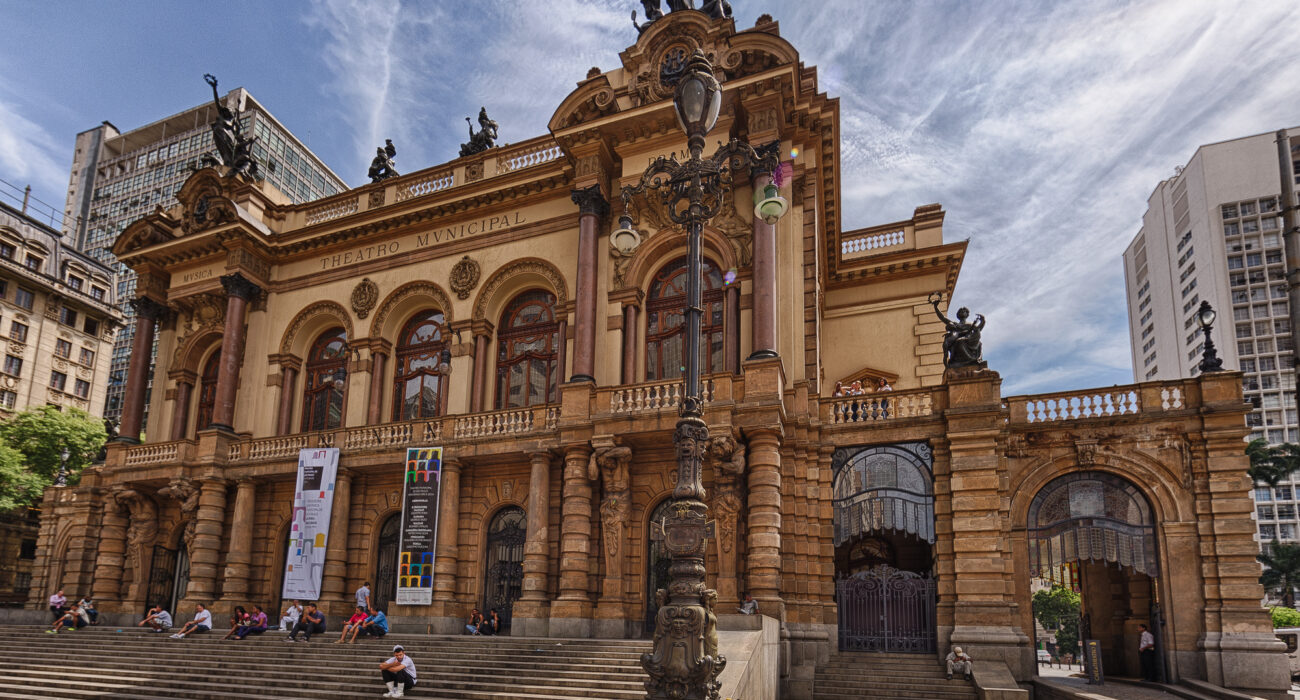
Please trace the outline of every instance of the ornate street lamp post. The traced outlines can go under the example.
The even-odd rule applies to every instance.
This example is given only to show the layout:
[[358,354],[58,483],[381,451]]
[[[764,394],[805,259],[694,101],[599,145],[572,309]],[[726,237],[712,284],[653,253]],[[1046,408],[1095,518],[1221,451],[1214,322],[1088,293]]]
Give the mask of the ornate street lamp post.
[[[703,157],[706,136],[716,122],[721,104],[721,88],[705,55],[698,49],[676,76],[674,106],[678,121],[688,138],[689,158],[679,162],[675,155],[658,157],[645,171],[637,184],[623,187],[624,213],[612,238],[637,237],[628,210],[632,196],[641,195],[665,205],[670,220],[686,229],[688,240],[684,352],[684,387],[680,415],[674,433],[677,467],[677,480],[669,512],[662,523],[652,523],[652,537],[660,538],[671,558],[668,587],[656,592],[658,607],[653,652],[642,655],[642,664],[651,678],[647,683],[648,698],[682,700],[715,700],[718,696],[717,676],[726,664],[718,652],[716,618],[712,611],[717,592],[705,589],[705,542],[710,533],[702,481],[702,459],[709,432],[701,413],[700,382],[701,272],[700,240],[704,223],[717,214],[731,189],[734,172],[746,168],[774,172],[780,167],[776,149],[765,149],[761,154],[747,143],[733,139],[707,158]],[[771,222],[785,212],[786,204],[775,191],[765,193],[755,210]]]
[[1202,359],[1198,366],[1201,373],[1222,371],[1222,360],[1217,356],[1217,352],[1211,336],[1212,325],[1216,317],[1216,313],[1208,301],[1203,299],[1197,313],[1197,317],[1204,334],[1204,346]]
[[61,459],[56,478],[53,485],[57,487],[65,487],[68,485],[67,464],[71,455],[70,451],[65,445],[60,454]]

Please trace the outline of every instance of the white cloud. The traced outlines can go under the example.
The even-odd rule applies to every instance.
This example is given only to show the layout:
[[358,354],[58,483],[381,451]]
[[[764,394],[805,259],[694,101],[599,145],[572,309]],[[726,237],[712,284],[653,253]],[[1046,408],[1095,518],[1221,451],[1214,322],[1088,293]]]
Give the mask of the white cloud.
[[[62,163],[67,147],[53,138],[44,128],[24,116],[13,103],[0,99],[0,177],[20,190],[28,185],[32,186],[34,196],[42,199],[61,213],[64,203],[61,195],[67,190],[70,163]],[[21,192],[16,194],[8,187],[1,185],[0,199],[12,204],[21,204],[11,200],[11,196],[22,197]]]

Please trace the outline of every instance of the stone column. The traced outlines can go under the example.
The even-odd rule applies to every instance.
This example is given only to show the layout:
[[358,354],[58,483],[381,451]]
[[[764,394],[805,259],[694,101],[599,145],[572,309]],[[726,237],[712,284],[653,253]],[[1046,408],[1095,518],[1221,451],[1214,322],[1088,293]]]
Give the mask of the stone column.
[[549,612],[550,605],[547,593],[547,578],[549,562],[549,478],[551,455],[547,450],[529,453],[531,468],[527,506],[527,532],[524,552],[522,594],[513,611],[512,634],[524,636],[549,636]]
[[475,329],[474,334],[474,352],[473,375],[471,384],[470,407],[470,413],[477,413],[483,411],[485,388],[489,383],[487,375],[488,369],[488,355],[490,344],[490,333],[485,329]]
[[130,301],[135,313],[136,323],[123,401],[123,406],[117,440],[130,443],[139,443],[145,406],[145,395],[151,375],[151,355],[158,321],[167,308],[146,296]]
[[224,574],[223,593],[222,600],[235,604],[247,600],[252,557],[253,535],[255,515],[256,484],[251,478],[243,478],[237,481],[237,486],[229,545]]
[[[749,359],[777,356],[777,325],[776,306],[777,302],[776,259],[777,252],[775,226],[764,222],[761,218],[755,217],[753,221],[753,263],[752,350]],[[756,172],[752,180],[755,190],[760,189],[771,182],[771,173]]]
[[722,434],[711,437],[705,459],[714,476],[710,514],[715,522],[715,546],[717,558],[717,588],[720,609],[725,611],[739,603],[737,573],[737,527],[742,509],[742,496],[741,481],[746,465],[744,443],[738,443],[731,435]]
[[434,566],[432,623],[437,633],[452,634],[463,632],[463,616],[455,599],[457,580],[458,558],[460,477],[462,465],[458,458],[444,456],[439,491],[440,502]]
[[280,364],[281,370],[281,379],[279,405],[277,420],[277,435],[287,435],[295,432],[293,428],[293,413],[294,407],[297,402],[296,387],[296,379],[301,361],[296,358],[289,359],[282,359]]
[[781,531],[782,513],[780,435],[779,429],[763,428],[748,432],[749,446],[749,460],[747,524],[748,534],[746,567],[747,573],[747,590],[759,603],[761,611],[783,620],[783,603],[780,597],[781,583]]
[[[111,493],[104,496],[103,511],[103,519],[100,526],[99,541],[94,573],[93,596],[102,609],[108,604],[115,603],[121,600],[121,580],[123,576],[126,550],[126,534],[128,523],[128,511]],[[135,576],[139,577],[139,572],[135,572]]]
[[234,413],[245,343],[247,304],[262,290],[237,272],[220,278],[228,297],[212,423],[211,427],[234,433]]
[[350,608],[346,577],[347,569],[348,534],[350,513],[352,473],[348,470],[340,468],[337,473],[328,536],[325,566],[323,571],[320,604],[329,607],[327,614],[341,614]]
[[186,371],[178,376],[174,402],[170,441],[175,441],[185,439],[187,432],[190,406],[195,380],[194,373]]
[[638,323],[639,309],[634,303],[625,303],[623,309],[623,341],[622,384],[632,384],[636,382],[636,362],[638,347]]
[[579,206],[579,230],[577,283],[574,297],[576,302],[576,326],[572,381],[594,381],[597,310],[599,228],[601,220],[608,212],[609,206],[598,184],[584,189],[573,190],[571,194],[572,201]]
[[184,597],[187,604],[199,603],[210,604],[217,594],[217,577],[227,501],[227,480],[214,477],[200,479],[199,503],[196,511],[194,537],[189,547],[190,569],[190,579],[188,588]]
[[371,357],[371,370],[369,392],[369,400],[367,414],[367,425],[376,425],[384,422],[382,417],[383,391],[384,384],[386,380],[384,371],[387,358],[387,353],[372,350]]
[[725,371],[735,374],[741,370],[739,365],[741,346],[740,290],[738,283],[727,287],[725,299],[725,324],[726,328],[725,343]]
[[561,515],[559,586],[558,596],[551,606],[550,635],[560,637],[590,637],[592,606],[588,588],[591,546],[592,486],[588,474],[588,463],[592,448],[585,444],[570,446],[566,451],[563,477]]
[[567,368],[567,351],[568,341],[567,337],[568,325],[567,316],[559,320],[557,329],[558,341],[556,358],[557,364],[557,379],[558,383],[563,383]]

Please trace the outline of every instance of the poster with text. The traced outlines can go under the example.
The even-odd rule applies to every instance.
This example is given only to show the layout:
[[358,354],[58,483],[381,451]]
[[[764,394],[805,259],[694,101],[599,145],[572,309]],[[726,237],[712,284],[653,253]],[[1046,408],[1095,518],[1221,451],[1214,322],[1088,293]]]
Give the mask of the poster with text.
[[408,448],[405,465],[397,583],[395,603],[405,605],[429,605],[432,600],[435,552],[439,512],[442,447]]
[[290,533],[284,573],[282,593],[283,598],[313,601],[319,600],[323,569],[325,563],[328,531],[330,524],[339,453],[338,448],[300,449]]

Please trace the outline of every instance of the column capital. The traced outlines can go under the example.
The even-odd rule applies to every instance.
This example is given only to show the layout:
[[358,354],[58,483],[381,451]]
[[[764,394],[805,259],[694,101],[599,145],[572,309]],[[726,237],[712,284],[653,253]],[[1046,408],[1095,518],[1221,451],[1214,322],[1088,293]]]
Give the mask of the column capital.
[[302,358],[292,354],[281,354],[277,353],[268,355],[268,363],[272,366],[278,366],[282,369],[291,369],[296,370],[300,369],[303,363]]
[[460,458],[455,456],[448,456],[444,454],[442,461],[442,467],[444,472],[452,472],[459,473],[463,466]]
[[620,303],[623,308],[630,306],[639,308],[643,305],[645,297],[644,291],[638,288],[627,287],[621,290],[613,291],[608,294],[608,301]]
[[149,297],[137,297],[129,302],[136,316],[145,318],[156,321],[163,317],[166,313],[168,308],[167,306]]
[[223,287],[229,296],[237,297],[247,301],[257,296],[262,290],[261,288],[238,272],[221,276],[220,280]]
[[527,452],[530,462],[534,464],[544,460],[548,465],[554,460],[555,456],[550,450],[539,449]]
[[609,212],[609,203],[601,191],[601,185],[597,184],[586,188],[571,190],[571,199],[578,207],[581,215],[593,215],[599,217],[605,217]]
[[[775,140],[761,145],[754,146],[755,153],[761,158],[774,154],[778,156],[778,162],[781,146],[780,140]],[[761,160],[752,166],[750,176],[752,181],[756,181],[762,177],[770,177],[772,174],[770,170],[761,167]]]
[[197,373],[189,369],[181,368],[171,370],[167,373],[168,378],[173,380],[180,384],[195,384],[197,380]]

